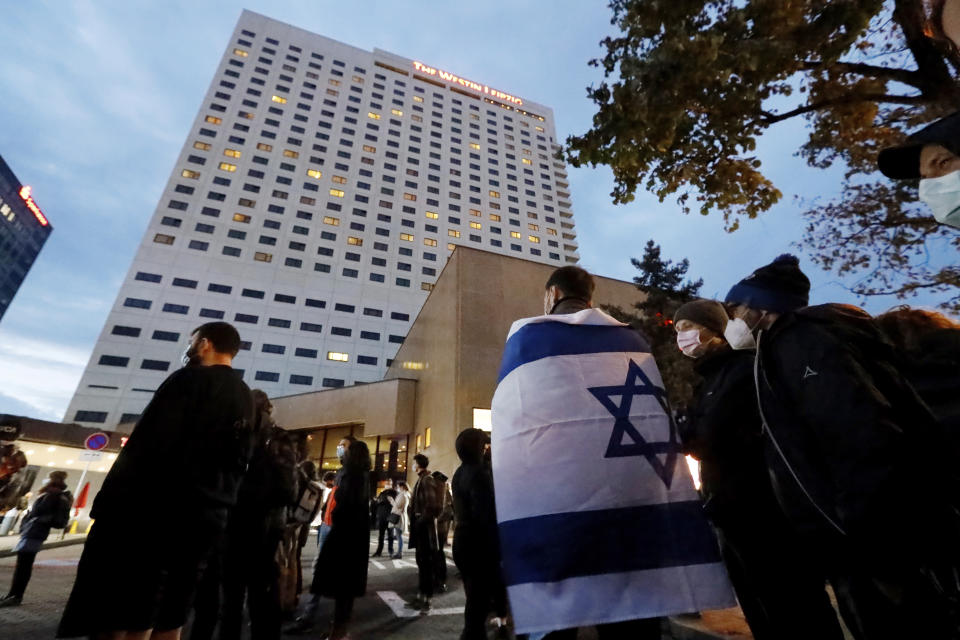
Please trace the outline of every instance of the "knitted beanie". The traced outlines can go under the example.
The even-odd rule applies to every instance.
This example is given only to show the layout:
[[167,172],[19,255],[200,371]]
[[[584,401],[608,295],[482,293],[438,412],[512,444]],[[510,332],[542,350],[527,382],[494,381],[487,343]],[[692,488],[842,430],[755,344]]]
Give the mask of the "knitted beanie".
[[722,335],[724,331],[728,317],[724,307],[717,301],[706,299],[687,302],[678,308],[674,316],[674,324],[682,320],[689,320],[706,328],[718,335]]
[[810,282],[806,275],[800,270],[798,257],[790,254],[779,255],[772,263],[759,268],[731,288],[725,299],[725,303],[742,304],[754,309],[778,313],[786,313],[808,305]]

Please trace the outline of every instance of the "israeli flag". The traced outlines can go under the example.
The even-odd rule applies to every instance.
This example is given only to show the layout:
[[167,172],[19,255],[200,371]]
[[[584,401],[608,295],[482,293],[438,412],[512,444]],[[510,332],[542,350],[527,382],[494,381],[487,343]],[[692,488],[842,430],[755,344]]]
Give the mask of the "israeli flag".
[[636,331],[594,308],[572,314],[535,317],[516,321],[509,332],[492,406],[492,455],[504,576],[518,633],[531,633],[729,607],[736,603],[712,531],[705,518],[670,415],[662,380],[647,343]]

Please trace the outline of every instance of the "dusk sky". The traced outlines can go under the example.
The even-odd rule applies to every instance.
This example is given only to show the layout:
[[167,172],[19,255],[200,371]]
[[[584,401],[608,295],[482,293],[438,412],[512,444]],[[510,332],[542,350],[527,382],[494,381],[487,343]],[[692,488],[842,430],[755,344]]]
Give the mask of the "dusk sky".
[[[0,38],[4,45],[0,74],[5,99],[0,102],[0,152],[22,183],[32,185],[34,197],[55,229],[0,325],[0,412],[61,420],[242,9],[246,8],[369,51],[376,47],[435,66],[554,108],[559,139],[588,130],[594,110],[584,91],[602,75],[586,62],[602,53],[598,41],[613,31],[606,3],[575,0],[488,2],[335,2],[326,0],[269,2],[139,2],[134,0],[58,2],[47,0],[5,4]],[[721,214],[684,216],[675,204],[642,193],[630,205],[614,206],[611,201],[612,177],[609,167],[570,169],[570,181],[582,266],[595,273],[630,280],[635,271],[628,260],[640,254],[648,238],[660,243],[666,258],[690,260],[692,277],[704,277],[703,295],[722,297],[731,284],[782,252],[796,252],[813,283],[811,302],[859,302],[834,275],[818,270],[795,243],[801,238],[803,223],[795,197],[832,199],[840,192],[840,172],[812,170],[793,154],[805,137],[804,121],[783,122],[762,140],[757,152],[768,175],[785,194],[780,205],[730,235],[723,231]],[[899,302],[892,298],[877,298],[863,305],[877,313]],[[939,299],[917,297],[910,304],[933,306]]]

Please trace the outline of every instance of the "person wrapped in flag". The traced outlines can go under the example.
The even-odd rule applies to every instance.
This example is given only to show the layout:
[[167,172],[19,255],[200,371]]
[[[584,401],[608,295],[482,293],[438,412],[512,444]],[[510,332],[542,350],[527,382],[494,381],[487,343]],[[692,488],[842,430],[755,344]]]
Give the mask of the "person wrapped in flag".
[[[557,268],[546,284],[543,316],[517,320],[509,331],[492,406],[492,454],[503,571],[517,632],[556,638],[575,637],[577,627],[597,625],[600,638],[659,639],[661,616],[734,606],[735,600],[714,538],[684,460],[659,371],[645,339],[633,329],[592,306],[593,276],[577,266]],[[542,478],[577,477],[576,483],[543,483]]]

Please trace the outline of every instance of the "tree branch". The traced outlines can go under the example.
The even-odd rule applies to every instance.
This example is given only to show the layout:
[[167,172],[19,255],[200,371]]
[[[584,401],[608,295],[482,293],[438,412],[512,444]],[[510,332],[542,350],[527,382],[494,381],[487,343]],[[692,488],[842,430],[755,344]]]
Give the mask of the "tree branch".
[[843,62],[803,61],[801,67],[807,70],[814,70],[822,68],[834,69],[846,73],[852,73],[879,78],[887,78],[922,90],[925,86],[922,76],[916,71],[893,68],[863,63]]
[[834,106],[859,102],[871,102],[912,105],[925,103],[929,100],[922,95],[916,96],[907,96],[884,94],[855,94],[811,103],[784,113],[778,114],[762,111],[762,123],[770,125],[800,115]]

